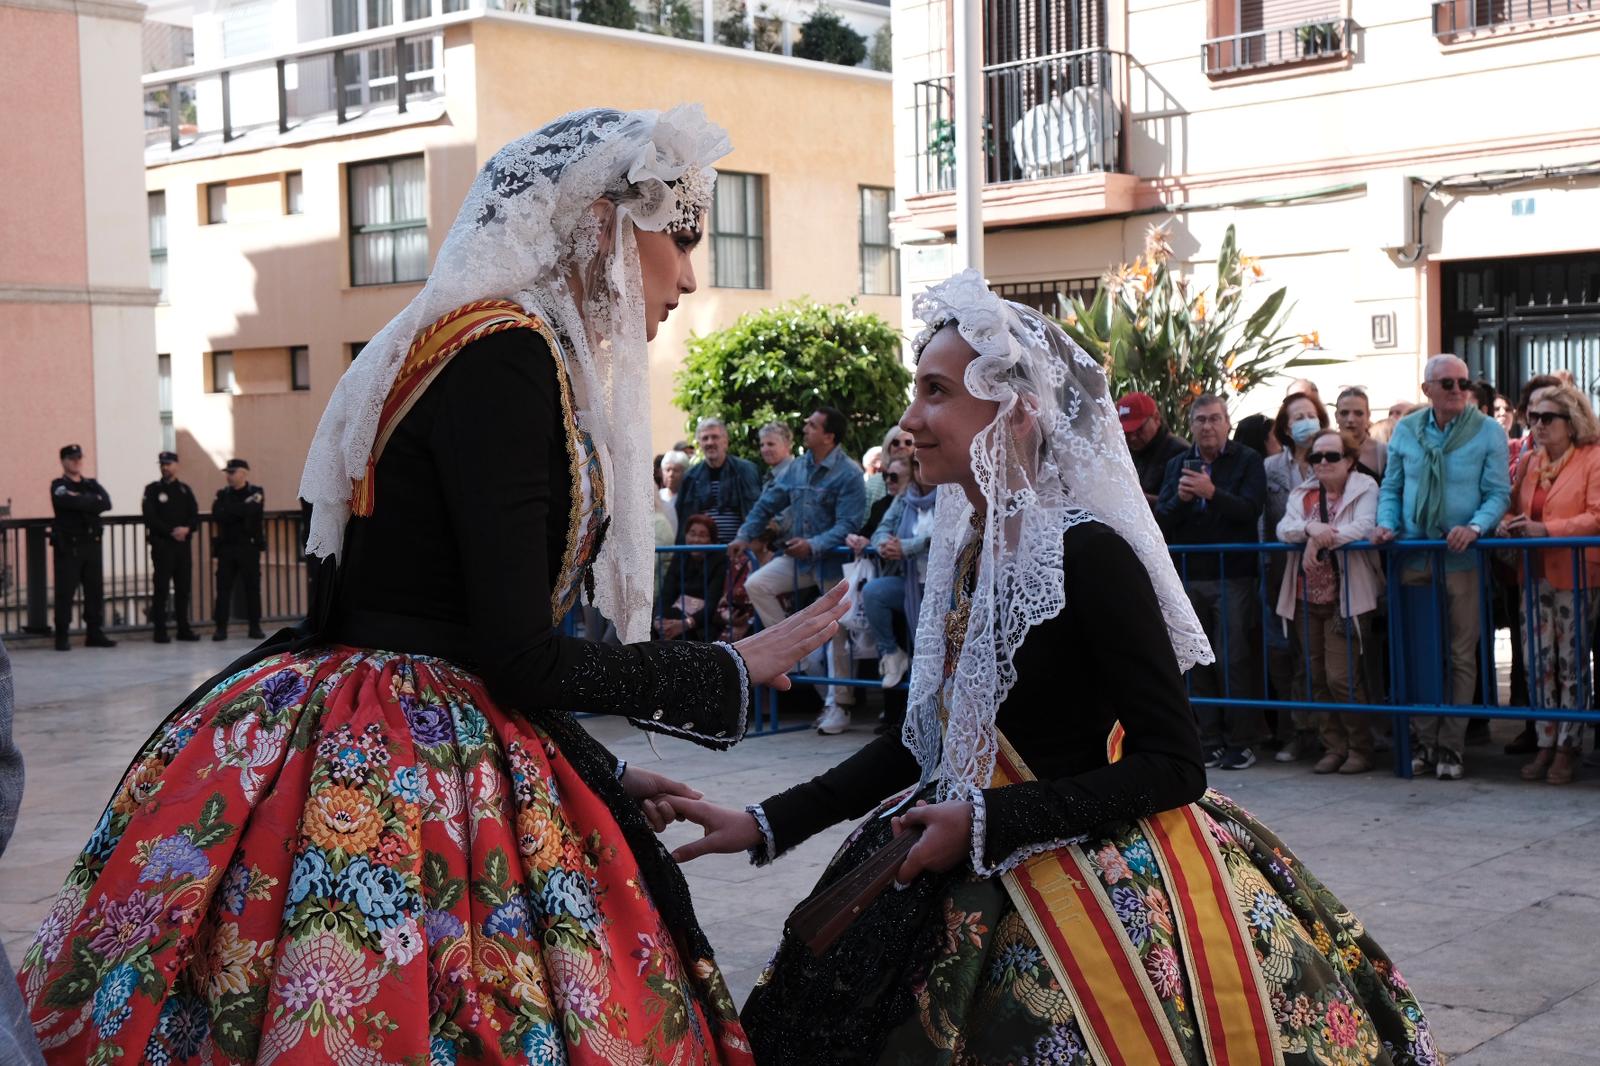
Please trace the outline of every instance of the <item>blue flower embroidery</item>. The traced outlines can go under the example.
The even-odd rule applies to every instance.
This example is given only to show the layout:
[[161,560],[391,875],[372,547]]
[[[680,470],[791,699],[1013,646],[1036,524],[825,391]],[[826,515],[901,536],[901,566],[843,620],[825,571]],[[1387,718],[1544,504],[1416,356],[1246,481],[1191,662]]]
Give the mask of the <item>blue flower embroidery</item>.
[[98,1033],[103,1039],[115,1036],[133,1012],[127,1003],[138,983],[138,974],[130,964],[124,963],[112,969],[102,981],[93,998],[92,1017]]
[[332,894],[333,875],[326,858],[320,849],[313,846],[308,848],[296,857],[291,874],[286,905],[293,907],[310,896],[324,897]]
[[1136,841],[1122,851],[1124,859],[1135,872],[1144,876],[1152,876],[1156,871],[1156,865],[1148,842],[1142,839]]
[[516,894],[494,910],[485,924],[485,930],[489,935],[496,936],[523,937],[530,934],[530,915],[526,898]]
[[560,1035],[552,1024],[542,1021],[534,1024],[523,1039],[523,1053],[531,1066],[564,1066],[567,1060],[564,1044]]
[[435,1035],[430,1040],[429,1066],[456,1066],[458,1053],[455,1044],[451,1041],[441,1036]]
[[261,693],[269,712],[277,712],[299,701],[307,691],[308,685],[305,677],[295,670],[291,669],[277,672],[261,683]]
[[564,913],[569,915],[587,930],[592,931],[599,928],[599,917],[596,905],[586,878],[579,872],[562,869],[552,873],[544,885],[542,902],[545,912],[552,915]]
[[1111,902],[1119,920],[1124,927],[1130,939],[1135,946],[1141,946],[1150,938],[1151,932],[1149,911],[1141,893],[1136,889],[1124,886],[1113,889],[1111,893]]
[[209,1031],[210,1017],[208,1007],[200,1000],[189,996],[177,995],[167,1000],[163,1007],[157,1026],[158,1032],[167,1038],[173,1057],[181,1062],[199,1053]]
[[87,857],[97,860],[107,859],[115,849],[121,837],[121,832],[113,832],[111,826],[112,813],[109,806],[102,815],[84,848]]
[[365,856],[358,856],[345,867],[334,890],[336,897],[357,907],[372,926],[377,929],[389,928],[401,924],[405,917],[404,911],[410,902],[404,880],[400,874],[385,866],[374,864]]
[[388,790],[397,797],[407,802],[415,803],[420,801],[426,788],[426,778],[417,766],[402,766],[396,768],[388,785]]
[[201,850],[185,835],[179,833],[168,837],[157,843],[152,850],[148,862],[138,878],[139,882],[155,882],[185,876],[200,879],[210,874],[211,866]]

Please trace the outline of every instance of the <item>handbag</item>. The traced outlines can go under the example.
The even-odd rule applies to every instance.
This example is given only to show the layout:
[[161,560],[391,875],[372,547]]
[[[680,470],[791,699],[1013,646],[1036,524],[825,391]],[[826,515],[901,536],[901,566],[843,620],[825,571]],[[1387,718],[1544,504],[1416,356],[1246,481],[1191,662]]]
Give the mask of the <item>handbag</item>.
[[856,659],[868,659],[877,658],[879,654],[867,616],[863,591],[867,583],[879,576],[877,562],[869,555],[863,555],[844,564],[842,578],[848,585],[849,608],[838,624],[848,633],[851,658]]

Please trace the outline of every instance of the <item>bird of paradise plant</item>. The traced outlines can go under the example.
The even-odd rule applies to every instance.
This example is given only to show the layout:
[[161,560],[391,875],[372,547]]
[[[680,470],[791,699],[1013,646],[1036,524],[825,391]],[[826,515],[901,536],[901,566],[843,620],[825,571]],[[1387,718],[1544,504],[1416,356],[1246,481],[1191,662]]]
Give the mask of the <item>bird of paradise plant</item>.
[[1265,275],[1257,258],[1239,253],[1234,227],[1229,225],[1218,254],[1216,284],[1205,289],[1176,269],[1165,223],[1148,230],[1143,255],[1107,274],[1090,305],[1075,297],[1065,301],[1060,323],[1072,339],[1104,364],[1115,395],[1137,390],[1151,394],[1168,426],[1185,427],[1188,409],[1196,397],[1213,392],[1231,403],[1262,382],[1288,369],[1337,361],[1301,353],[1321,350],[1318,331],[1288,329],[1293,305],[1285,307],[1286,289],[1279,287],[1245,315],[1245,291]]

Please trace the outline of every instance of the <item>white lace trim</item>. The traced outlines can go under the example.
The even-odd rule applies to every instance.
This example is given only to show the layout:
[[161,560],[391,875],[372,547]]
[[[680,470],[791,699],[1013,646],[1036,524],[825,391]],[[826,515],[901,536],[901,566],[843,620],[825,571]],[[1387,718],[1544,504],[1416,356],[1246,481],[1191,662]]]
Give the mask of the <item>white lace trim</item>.
[[[973,507],[959,485],[943,485],[938,492],[903,741],[919,760],[924,785],[938,777],[940,800],[967,799],[991,782],[997,751],[995,715],[1016,679],[1014,656],[1031,627],[1058,615],[1066,603],[1061,540],[1070,527],[1097,519],[1129,542],[1151,577],[1180,669],[1213,660],[1210,646],[1179,580],[1137,478],[1102,368],[1052,323],[1033,310],[995,297],[977,272],[968,269],[917,298],[914,312],[927,326],[914,345],[918,355],[938,329],[953,322],[976,353],[963,375],[969,393],[998,403],[996,418],[972,440],[970,465],[987,504],[977,530],[972,529]],[[952,600],[958,556],[973,535],[982,537],[967,633],[952,677],[944,678],[945,620]]]
[[[353,482],[364,477],[385,399],[417,332],[462,304],[489,298],[513,298],[531,312],[553,315],[574,350],[565,353],[581,405],[595,416],[590,426],[607,486],[611,525],[597,563],[597,606],[616,624],[624,643],[648,639],[654,540],[650,475],[648,371],[642,289],[634,229],[658,230],[695,223],[710,204],[715,161],[731,149],[724,131],[707,120],[698,104],[663,112],[593,109],[571,113],[505,146],[482,168],[443,243],[431,274],[421,292],[368,343],[340,380],[316,430],[298,493],[314,507],[307,552],[324,558],[341,553]],[[604,255],[593,205],[602,199],[614,207],[612,238]],[[570,287],[574,279],[585,283],[581,309]]]
[[736,728],[735,739],[742,740],[747,733],[751,698],[751,688],[747,666],[741,655],[732,644],[724,641],[715,641],[712,646],[721,648],[729,654],[735,665],[739,676],[740,688],[740,710]]
[[744,809],[753,816],[762,835],[762,842],[747,850],[752,864],[758,867],[768,865],[774,861],[778,853],[774,834],[764,808],[759,804],[751,804]]
[[1038,855],[1087,840],[1087,834],[1029,845],[1016,850],[992,867],[986,864],[987,844],[987,816],[985,795],[979,790],[971,799],[973,810],[971,853],[970,857],[973,869],[979,876],[990,877],[1002,876],[1016,867]]
[[628,765],[627,761],[619,758],[617,762],[617,766],[614,772],[616,778],[620,783],[625,773]]

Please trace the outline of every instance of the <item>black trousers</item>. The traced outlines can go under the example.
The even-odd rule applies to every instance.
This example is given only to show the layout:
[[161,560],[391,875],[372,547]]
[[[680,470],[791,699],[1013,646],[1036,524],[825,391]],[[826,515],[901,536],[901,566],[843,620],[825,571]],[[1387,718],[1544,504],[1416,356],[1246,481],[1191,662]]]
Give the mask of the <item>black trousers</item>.
[[55,591],[54,610],[55,636],[58,641],[66,639],[71,625],[73,599],[81,583],[84,595],[83,614],[85,626],[90,635],[102,634],[104,626],[103,577],[100,544],[98,540],[55,545],[53,569]]
[[190,604],[192,581],[192,556],[190,543],[168,540],[151,542],[154,582],[151,609],[151,620],[156,632],[164,632],[168,621],[167,604],[170,585],[174,603],[174,617],[179,632],[187,632],[190,628]]
[[246,605],[246,622],[252,629],[259,626],[261,614],[260,575],[260,551],[251,544],[243,547],[227,546],[217,548],[216,593],[214,620],[219,627],[227,625],[235,582],[243,582]]

